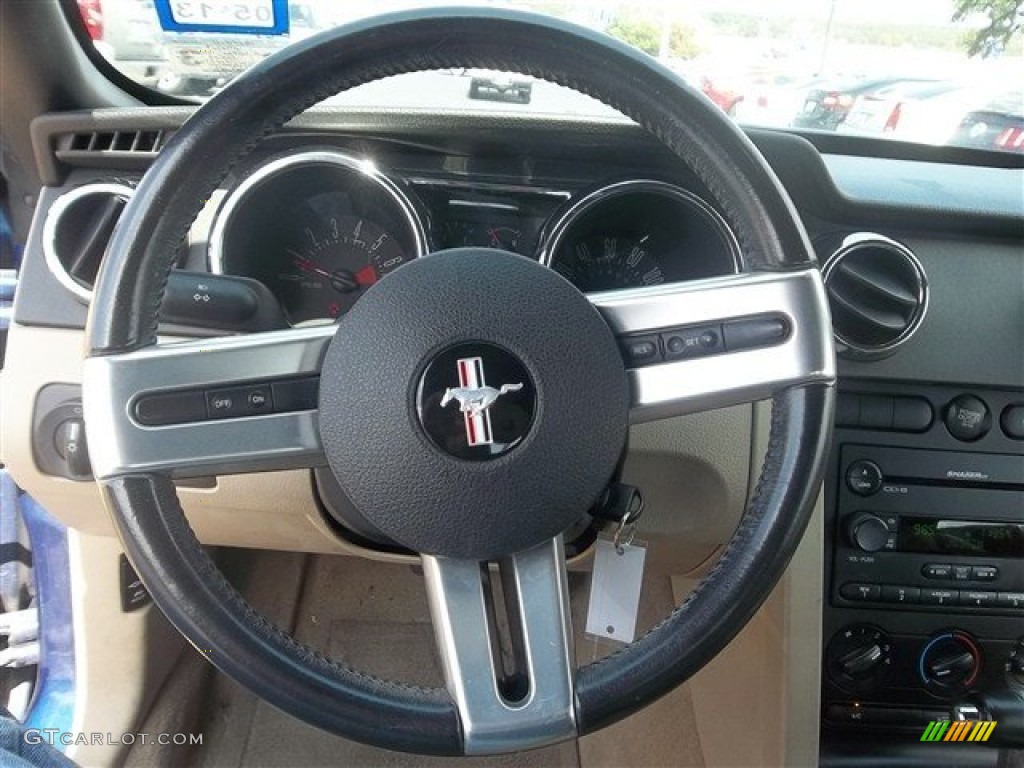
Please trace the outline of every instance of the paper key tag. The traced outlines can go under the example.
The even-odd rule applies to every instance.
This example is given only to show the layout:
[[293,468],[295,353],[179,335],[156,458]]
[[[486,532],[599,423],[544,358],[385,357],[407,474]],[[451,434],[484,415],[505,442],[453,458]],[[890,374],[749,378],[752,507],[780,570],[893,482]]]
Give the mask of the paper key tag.
[[646,552],[646,548],[637,542],[621,547],[621,555],[610,540],[600,537],[596,543],[586,627],[588,634],[625,643],[633,642],[635,634]]

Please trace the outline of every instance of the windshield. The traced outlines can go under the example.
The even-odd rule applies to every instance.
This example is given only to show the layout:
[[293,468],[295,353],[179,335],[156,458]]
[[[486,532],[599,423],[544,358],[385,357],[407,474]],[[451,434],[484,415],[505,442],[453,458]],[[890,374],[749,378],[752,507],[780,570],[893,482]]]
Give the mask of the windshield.
[[[706,95],[718,107],[743,124],[851,134],[938,145],[949,144],[1024,154],[1024,18],[1019,0],[797,0],[773,4],[756,0],[718,0],[609,2],[605,0],[526,0],[515,4],[478,2],[472,4],[525,9],[563,18],[622,39],[657,58]],[[83,22],[97,50],[123,73],[156,90],[199,100],[206,99],[247,68],[294,41],[372,13],[441,3],[385,0],[362,4],[324,0],[77,0]],[[589,98],[525,76],[488,70],[458,69],[389,78],[328,99],[325,104],[371,107],[605,115],[616,114]]]

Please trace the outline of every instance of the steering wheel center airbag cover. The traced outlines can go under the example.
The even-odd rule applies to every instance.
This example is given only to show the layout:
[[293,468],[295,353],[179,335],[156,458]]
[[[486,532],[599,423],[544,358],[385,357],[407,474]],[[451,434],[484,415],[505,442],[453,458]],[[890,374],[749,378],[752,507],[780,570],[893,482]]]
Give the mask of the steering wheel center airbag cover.
[[[341,322],[323,362],[320,392],[320,430],[330,468],[359,511],[385,535],[416,551],[448,557],[493,559],[526,549],[563,531],[589,508],[612,475],[624,445],[628,426],[628,383],[614,337],[590,302],[558,274],[524,257],[487,249],[459,249],[438,253],[406,265],[373,287]],[[427,427],[446,413],[464,413],[469,431],[474,413],[484,419],[492,407],[497,421],[505,408],[515,415],[526,407],[533,419],[518,422],[515,442],[494,447],[476,434],[468,435],[452,450],[444,448]],[[433,391],[423,385],[437,377],[423,375],[439,365],[470,365],[483,349],[482,364],[508,357],[497,370],[524,372],[516,381],[486,380],[487,392],[473,373],[461,392]]]

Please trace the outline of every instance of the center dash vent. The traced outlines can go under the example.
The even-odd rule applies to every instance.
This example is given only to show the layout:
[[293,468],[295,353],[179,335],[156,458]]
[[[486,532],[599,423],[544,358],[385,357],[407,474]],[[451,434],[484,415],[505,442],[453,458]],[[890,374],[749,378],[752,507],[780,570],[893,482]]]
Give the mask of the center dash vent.
[[127,201],[133,193],[131,186],[115,183],[91,183],[76,188],[60,196],[48,210],[42,233],[44,254],[48,268],[61,284],[82,300],[91,300],[93,286],[107,245]]
[[841,354],[857,358],[877,358],[890,354],[917,330],[926,312],[928,300],[927,279],[921,264],[911,251],[899,243],[878,234],[860,233],[846,238],[836,252],[826,262],[823,275],[832,314],[834,332]]

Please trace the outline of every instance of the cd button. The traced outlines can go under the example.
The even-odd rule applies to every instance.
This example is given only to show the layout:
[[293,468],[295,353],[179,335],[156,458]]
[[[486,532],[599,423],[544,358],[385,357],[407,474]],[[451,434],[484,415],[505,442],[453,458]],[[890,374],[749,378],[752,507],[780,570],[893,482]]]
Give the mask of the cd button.
[[922,567],[922,573],[925,578],[946,580],[951,578],[952,574],[952,566],[948,564],[927,564]]
[[846,477],[847,487],[853,492],[862,496],[868,496],[880,491],[883,481],[883,473],[876,463],[866,460],[859,460],[852,463],[847,470]]
[[972,576],[972,567],[968,565],[958,565],[954,564],[952,567],[952,576],[953,580],[962,581],[971,580]]
[[974,580],[987,581],[994,581],[998,576],[998,569],[994,566],[974,566],[972,569],[972,576]]

